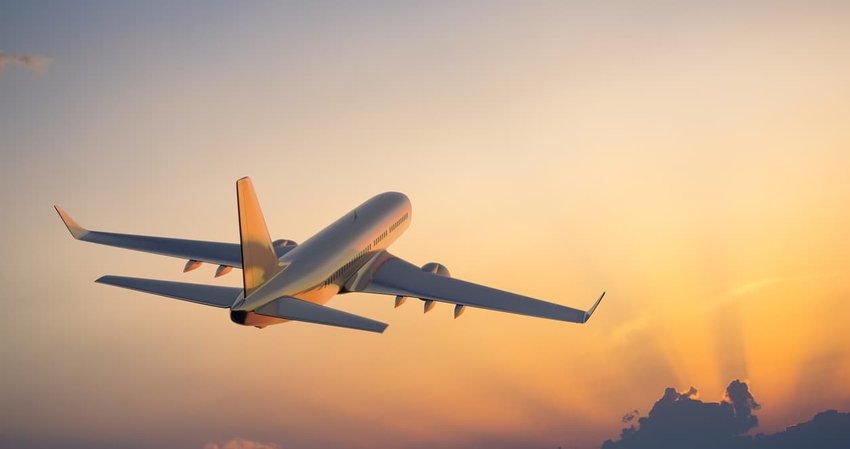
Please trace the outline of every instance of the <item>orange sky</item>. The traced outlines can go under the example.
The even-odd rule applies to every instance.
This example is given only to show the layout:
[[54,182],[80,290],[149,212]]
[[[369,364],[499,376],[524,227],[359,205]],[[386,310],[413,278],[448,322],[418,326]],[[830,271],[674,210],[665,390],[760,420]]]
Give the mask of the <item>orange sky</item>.
[[[850,10],[827,4],[649,4],[515,5],[321,7],[305,5],[197,8],[167,5],[81,9],[63,5],[0,6],[0,43],[8,54],[34,53],[53,60],[38,74],[10,64],[0,74],[0,176],[3,302],[0,376],[0,435],[19,446],[194,447],[240,437],[304,448],[595,447],[619,434],[621,415],[636,408],[645,414],[667,386],[698,388],[702,399],[718,401],[731,379],[746,379],[761,406],[759,431],[771,432],[828,408],[850,409],[849,327],[850,173]],[[182,261],[73,242],[50,206],[61,203],[83,226],[104,230],[235,242],[238,238],[234,181],[252,176],[273,238],[304,239],[370,196],[389,189],[405,192],[413,203],[413,224],[391,250],[414,263],[440,262],[461,278],[584,309],[605,289],[606,299],[586,327],[470,309],[457,321],[446,304],[423,316],[418,301],[393,311],[391,298],[358,294],[336,297],[328,305],[391,324],[383,336],[297,323],[259,330],[232,325],[224,312],[94,284],[105,273],[238,286],[238,272],[213,280],[213,267],[182,274]]]

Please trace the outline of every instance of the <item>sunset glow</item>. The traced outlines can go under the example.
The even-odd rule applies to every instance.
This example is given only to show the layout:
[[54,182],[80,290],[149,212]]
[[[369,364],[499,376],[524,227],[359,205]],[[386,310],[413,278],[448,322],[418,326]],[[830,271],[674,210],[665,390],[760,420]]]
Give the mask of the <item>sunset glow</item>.
[[[201,5],[25,2],[0,8],[0,55],[38,55],[46,60],[36,71],[19,62],[0,64],[0,199],[2,206],[2,337],[0,345],[0,447],[215,448],[239,438],[294,448],[597,448],[625,427],[620,417],[636,409],[644,415],[667,387],[697,389],[701,400],[720,401],[732,379],[744,380],[759,404],[757,432],[775,432],[826,409],[850,410],[850,82],[850,8],[836,3],[544,3],[425,3]],[[185,261],[74,242],[51,207],[61,203],[82,226],[97,230],[230,242],[239,241],[234,182],[247,174],[253,180],[271,238],[302,241],[378,192],[399,191],[411,198],[414,220],[389,251],[417,264],[440,262],[458,278],[585,309],[606,289],[605,300],[586,326],[471,309],[455,320],[446,303],[424,315],[418,299],[393,309],[393,298],[355,293],[334,297],[326,305],[390,324],[383,336],[294,322],[261,330],[234,325],[223,311],[94,284],[100,275],[111,274],[242,287],[239,269],[217,279],[210,264],[183,274]]]

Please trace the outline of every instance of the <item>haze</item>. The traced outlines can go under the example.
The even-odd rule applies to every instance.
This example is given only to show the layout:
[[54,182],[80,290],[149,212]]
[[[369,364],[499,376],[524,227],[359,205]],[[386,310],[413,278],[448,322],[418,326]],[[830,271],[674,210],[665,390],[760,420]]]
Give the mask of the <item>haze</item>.
[[[745,379],[762,405],[759,431],[775,431],[828,408],[850,409],[848,299],[850,251],[850,8],[835,2],[720,2],[509,3],[221,4],[25,3],[0,5],[0,47],[6,54],[44,57],[38,70],[14,62],[0,64],[0,172],[2,305],[0,351],[0,437],[11,447],[199,447],[237,437],[301,448],[596,447],[619,432],[625,412],[651,404],[666,387],[698,387],[702,398],[719,400],[732,379]],[[238,272],[214,281],[212,266],[182,275],[182,261],[74,242],[50,206],[59,203],[91,229],[238,242],[234,181],[247,174],[253,178],[272,236],[302,241],[370,196],[390,189],[406,193],[413,203],[413,222],[392,251],[415,263],[440,262],[461,278],[565,304],[586,308],[604,288],[607,299],[585,327],[472,309],[455,321],[447,304],[424,315],[417,301],[393,311],[391,298],[358,294],[338,297],[327,305],[390,323],[384,336],[296,323],[260,330],[232,325],[225,312],[93,284],[104,273],[239,286]]]

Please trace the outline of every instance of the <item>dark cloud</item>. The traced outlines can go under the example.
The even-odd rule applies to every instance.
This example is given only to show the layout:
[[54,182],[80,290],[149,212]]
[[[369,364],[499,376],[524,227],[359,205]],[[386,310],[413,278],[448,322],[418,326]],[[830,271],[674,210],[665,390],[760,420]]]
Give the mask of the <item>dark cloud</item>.
[[738,380],[733,380],[726,389],[726,396],[721,404],[727,403],[731,403],[736,421],[741,425],[741,434],[758,426],[758,418],[751,412],[760,408],[760,404],[756,403],[752,395],[749,391],[748,385]]
[[727,396],[730,400],[717,403],[707,403],[699,400],[697,390],[692,387],[686,392],[680,393],[672,388],[667,388],[661,399],[655,403],[647,417],[642,417],[637,420],[637,428],[633,425],[623,430],[619,441],[608,441],[603,444],[603,449],[660,448],[680,448],[684,447],[701,448],[729,447],[729,443],[756,426],[758,420],[752,413],[752,409],[757,406],[744,383],[735,380],[727,389]]
[[758,426],[758,419],[753,412],[760,408],[746,383],[736,380],[728,385],[724,399],[719,402],[704,402],[698,399],[698,392],[692,386],[688,391],[681,393],[672,388],[667,388],[661,399],[656,402],[647,416],[638,418],[635,426],[634,420],[637,410],[624,415],[623,422],[632,425],[622,430],[619,440],[605,442],[601,449],[679,449],[683,448],[702,449],[788,449],[793,448],[826,449],[850,448],[850,414],[831,411],[818,414],[813,420],[790,427],[782,432],[767,436],[760,434],[754,437],[746,434]]
[[15,64],[38,73],[42,73],[46,67],[51,61],[50,59],[39,56],[22,54],[24,55],[11,55],[0,50],[0,72],[2,72],[7,65]]
[[801,448],[814,449],[843,449],[850,448],[850,413],[842,413],[835,410],[830,410],[817,414],[812,420],[789,427],[785,431],[770,435],[758,435],[753,441],[752,449],[797,449]]
[[632,425],[639,416],[639,410],[636,409],[632,411],[625,414],[622,418],[622,423]]

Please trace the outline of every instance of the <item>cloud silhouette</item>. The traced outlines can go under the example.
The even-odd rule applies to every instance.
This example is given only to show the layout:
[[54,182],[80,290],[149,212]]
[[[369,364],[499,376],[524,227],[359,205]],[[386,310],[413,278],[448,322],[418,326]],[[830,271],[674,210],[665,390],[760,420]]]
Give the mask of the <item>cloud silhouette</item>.
[[830,410],[816,414],[813,420],[792,426],[781,432],[769,436],[757,435],[751,448],[756,449],[795,449],[799,448],[820,449],[837,449],[850,447],[850,413],[842,413],[835,410]]
[[760,408],[760,404],[756,403],[752,395],[749,391],[748,385],[738,380],[734,380],[728,385],[724,401],[720,404],[731,404],[734,413],[735,419],[740,425],[740,433],[744,433],[753,428],[758,427],[758,420],[756,416],[752,414],[752,411]]
[[22,54],[24,55],[11,55],[0,50],[0,73],[5,69],[6,65],[16,64],[30,70],[38,73],[42,73],[46,67],[51,61],[50,59],[39,56]]
[[635,421],[639,416],[639,410],[635,409],[635,410],[629,412],[624,415],[621,420],[623,424],[633,424]]
[[793,448],[834,449],[850,447],[850,413],[841,413],[833,410],[818,414],[813,420],[790,427],[782,432],[766,436],[762,434],[752,437],[745,434],[758,426],[758,420],[753,411],[761,408],[750,393],[748,384],[736,379],[727,387],[724,399],[719,402],[704,402],[698,399],[698,391],[692,387],[682,394],[669,387],[652,408],[648,416],[638,418],[636,427],[634,421],[635,411],[628,413],[623,420],[629,427],[622,430],[619,441],[607,440],[601,449],[679,449],[683,448],[704,449],[712,448],[735,449],[789,449]]
[[204,449],[281,449],[280,445],[273,443],[256,441],[237,437],[225,442],[211,442],[204,445]]

